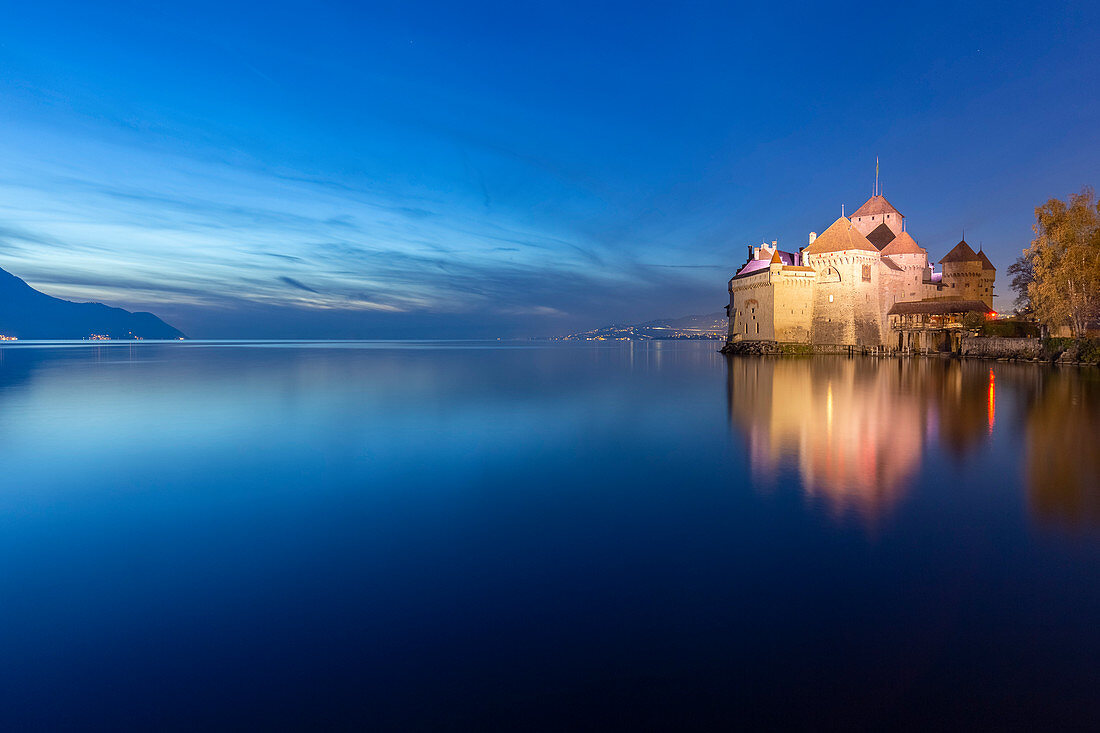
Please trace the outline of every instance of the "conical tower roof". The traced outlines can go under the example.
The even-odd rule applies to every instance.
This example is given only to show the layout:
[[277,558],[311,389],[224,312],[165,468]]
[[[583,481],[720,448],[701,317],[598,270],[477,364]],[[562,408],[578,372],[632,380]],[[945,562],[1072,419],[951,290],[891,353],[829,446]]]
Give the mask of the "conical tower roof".
[[960,262],[972,262],[976,261],[980,262],[982,258],[962,239],[952,250],[940,260],[941,264],[945,263]]
[[853,218],[890,213],[902,216],[898,210],[881,195],[874,195],[850,216]]
[[783,260],[780,256],[778,248],[776,249],[771,258],[769,264],[783,264]]
[[846,217],[840,217],[808,246],[802,251],[806,254],[821,254],[851,250],[863,250],[878,253],[878,249],[863,235],[853,227],[852,222]]
[[903,231],[880,252],[884,255],[919,254],[926,254],[925,250],[919,246],[907,231]]

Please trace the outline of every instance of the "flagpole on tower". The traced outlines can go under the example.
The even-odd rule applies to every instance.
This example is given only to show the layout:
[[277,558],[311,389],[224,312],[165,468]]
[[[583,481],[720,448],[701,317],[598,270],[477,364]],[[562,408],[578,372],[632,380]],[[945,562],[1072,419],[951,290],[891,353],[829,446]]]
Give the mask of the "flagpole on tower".
[[875,190],[875,196],[879,195],[880,191],[879,186],[879,158],[880,157],[876,156],[876,167]]

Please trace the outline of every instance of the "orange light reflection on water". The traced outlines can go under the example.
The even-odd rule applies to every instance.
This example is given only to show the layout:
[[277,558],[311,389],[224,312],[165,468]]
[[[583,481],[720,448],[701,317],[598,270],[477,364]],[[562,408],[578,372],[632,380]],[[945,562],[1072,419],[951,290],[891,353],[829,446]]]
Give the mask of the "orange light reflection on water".
[[995,421],[995,378],[992,367],[989,372],[988,397],[988,421],[989,433],[992,434]]

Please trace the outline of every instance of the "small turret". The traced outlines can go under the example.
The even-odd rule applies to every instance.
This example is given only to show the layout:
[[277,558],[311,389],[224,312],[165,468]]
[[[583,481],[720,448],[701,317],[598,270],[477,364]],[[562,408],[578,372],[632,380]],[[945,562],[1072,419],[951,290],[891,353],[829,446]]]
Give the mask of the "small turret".
[[[986,270],[988,259],[974,251],[965,241],[961,241],[940,260],[942,268],[942,281],[944,288],[944,295],[963,300],[981,300],[992,308],[992,281],[995,277],[995,269],[990,262]],[[986,271],[990,275],[983,275]]]

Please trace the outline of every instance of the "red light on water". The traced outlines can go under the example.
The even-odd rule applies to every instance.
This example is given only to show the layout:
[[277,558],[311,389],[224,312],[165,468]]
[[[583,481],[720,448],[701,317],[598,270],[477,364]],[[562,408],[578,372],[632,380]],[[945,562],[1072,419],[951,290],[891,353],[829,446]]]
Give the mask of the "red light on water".
[[989,433],[992,434],[995,421],[995,376],[991,368],[989,374],[988,397],[988,419]]

